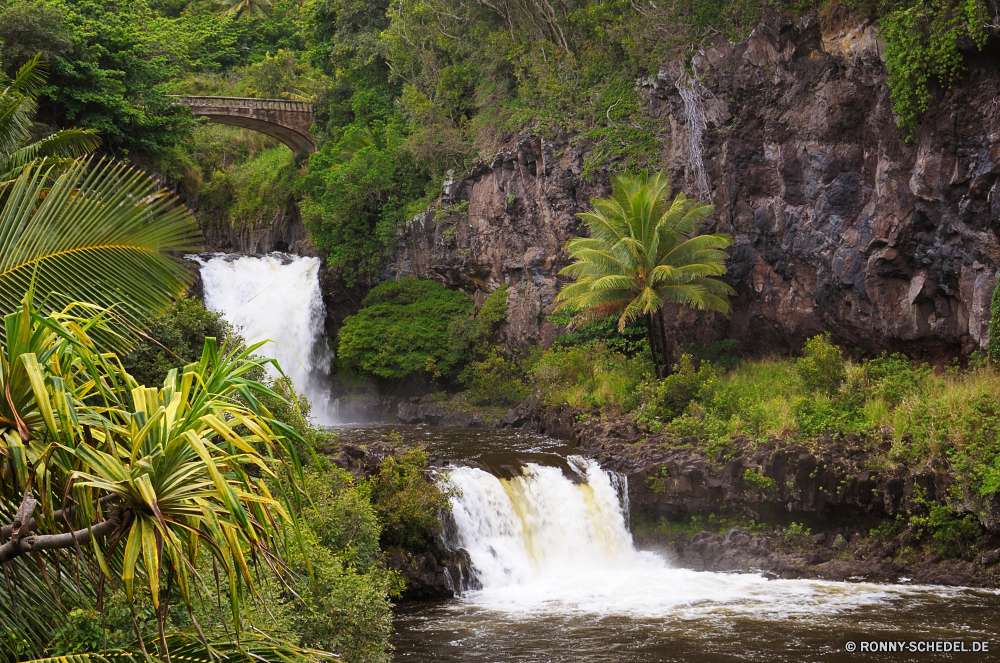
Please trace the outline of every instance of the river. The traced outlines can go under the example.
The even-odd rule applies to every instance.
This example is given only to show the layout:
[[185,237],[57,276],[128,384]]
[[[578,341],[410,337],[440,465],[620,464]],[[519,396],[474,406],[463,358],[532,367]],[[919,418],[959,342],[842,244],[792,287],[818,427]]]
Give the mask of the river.
[[[564,442],[522,432],[398,426],[338,427],[345,440],[361,444],[379,439],[395,428],[407,444],[424,444],[440,468],[438,477],[454,491],[450,545],[467,548],[482,588],[444,602],[397,605],[394,642],[396,659],[421,662],[482,661],[597,662],[862,661],[1000,660],[1000,638],[989,653],[936,654],[918,653],[871,654],[863,650],[871,641],[895,641],[920,647],[919,641],[989,641],[1000,628],[1000,596],[995,592],[958,588],[797,580],[769,580],[763,575],[696,572],[671,566],[669,551],[636,550],[628,526],[628,507],[623,480],[581,457]],[[317,259],[275,254],[267,256],[216,255],[194,259],[201,264],[207,306],[222,313],[251,342],[272,340],[259,351],[278,359],[301,392],[310,397],[317,423],[334,423],[337,410],[329,405],[329,352],[324,336],[325,312],[319,287]],[[858,652],[847,652],[847,643],[856,643]]]
[[[407,444],[423,444],[442,468],[439,479],[454,489],[452,544],[468,549],[483,588],[448,601],[397,605],[394,641],[396,660],[428,662],[502,661],[591,662],[872,661],[1000,660],[1000,639],[990,643],[991,653],[910,653],[911,642],[943,640],[964,642],[968,650],[974,641],[991,641],[1000,626],[1000,594],[976,589],[802,580],[768,580],[764,575],[697,572],[672,567],[668,552],[636,550],[630,536],[622,480],[579,456],[566,443],[524,432],[449,429],[419,426],[341,428],[344,440],[365,443],[396,429]],[[872,641],[904,641],[906,652],[875,654],[859,650]],[[846,652],[847,642],[855,642],[859,652]]]

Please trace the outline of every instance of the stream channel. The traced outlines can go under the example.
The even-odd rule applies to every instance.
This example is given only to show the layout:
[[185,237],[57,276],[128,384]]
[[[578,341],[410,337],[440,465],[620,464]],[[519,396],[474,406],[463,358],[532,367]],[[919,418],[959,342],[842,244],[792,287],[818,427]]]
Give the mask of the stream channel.
[[[769,580],[762,575],[696,572],[670,566],[669,552],[636,550],[629,529],[625,481],[579,455],[565,442],[526,432],[398,426],[339,427],[343,440],[364,445],[396,430],[406,445],[423,444],[455,493],[448,544],[468,549],[482,588],[442,602],[403,603],[397,606],[394,639],[396,661],[432,662],[565,661],[569,662],[874,661],[1000,660],[1000,594],[977,589],[803,580]],[[846,642],[954,640],[992,641],[990,653],[848,653]]]
[[[991,642],[991,653],[866,653],[860,643],[873,641],[991,641],[1000,628],[1000,594],[981,590],[921,586],[768,579],[762,575],[696,572],[671,566],[669,551],[636,550],[630,533],[626,482],[579,455],[566,443],[526,432],[424,427],[338,425],[344,441],[360,444],[381,439],[395,428],[406,445],[423,444],[439,466],[439,479],[454,491],[446,544],[469,551],[479,589],[445,601],[397,605],[394,642],[396,660],[426,663],[523,661],[566,662],[871,661],[1000,660],[1000,637]],[[260,351],[277,359],[300,391],[311,400],[316,424],[335,424],[340,410],[331,403],[328,383],[330,351],[324,335],[325,310],[318,279],[320,259],[280,254],[253,256],[216,254],[190,257],[200,267],[207,307],[223,314],[249,342],[271,341]],[[847,642],[859,643],[857,653],[846,652]]]

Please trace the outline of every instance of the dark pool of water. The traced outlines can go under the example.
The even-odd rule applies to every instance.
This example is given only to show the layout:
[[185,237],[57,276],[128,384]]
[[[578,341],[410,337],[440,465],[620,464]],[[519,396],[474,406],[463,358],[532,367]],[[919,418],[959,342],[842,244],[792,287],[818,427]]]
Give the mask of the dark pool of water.
[[[401,605],[397,609],[394,640],[397,660],[449,663],[454,662],[532,661],[585,663],[624,662],[634,663],[675,662],[701,663],[735,661],[855,663],[859,661],[1000,661],[1000,599],[994,594],[970,590],[928,591],[884,599],[875,604],[842,609],[834,614],[794,615],[767,614],[758,618],[720,614],[643,619],[616,615],[556,613],[546,616],[521,617],[477,608],[475,597],[442,603]],[[846,642],[911,640],[964,640],[968,649],[973,641],[990,641],[991,653],[847,653]]]
[[[983,590],[803,581],[768,581],[755,577],[651,569],[647,582],[633,572],[617,586],[613,572],[580,573],[576,586],[546,594],[546,585],[476,593],[449,601],[397,605],[394,641],[396,660],[448,663],[524,661],[582,663],[625,662],[629,663],[759,661],[765,662],[952,661],[1000,661],[1000,594]],[[562,466],[573,448],[563,442],[519,431],[445,429],[426,426],[378,426],[339,429],[344,438],[361,443],[379,440],[394,429],[408,443],[422,443],[438,462],[479,466],[499,476],[513,476],[525,462]],[[989,641],[990,653],[872,653],[860,651],[863,641],[961,641],[970,649],[974,641]],[[847,652],[847,642],[857,643],[859,651]]]

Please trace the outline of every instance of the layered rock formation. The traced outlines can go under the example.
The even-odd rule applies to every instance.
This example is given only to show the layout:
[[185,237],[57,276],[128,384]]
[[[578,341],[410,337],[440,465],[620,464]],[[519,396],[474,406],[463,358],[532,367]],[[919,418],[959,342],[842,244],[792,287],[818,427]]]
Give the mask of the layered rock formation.
[[435,279],[473,294],[480,305],[487,294],[506,282],[510,286],[508,319],[504,331],[507,347],[522,350],[538,343],[552,343],[556,330],[544,315],[550,313],[560,285],[556,272],[567,264],[564,248],[566,241],[580,232],[576,213],[585,210],[592,198],[609,193],[607,182],[588,183],[582,180],[583,151],[570,147],[570,136],[562,135],[553,140],[525,136],[508,149],[500,150],[490,164],[482,163],[459,179],[450,177],[445,183],[441,203],[411,220],[403,230],[384,277],[391,278],[406,276]]
[[[994,100],[1000,73],[995,44],[968,56],[969,72],[953,90],[938,94],[911,144],[896,125],[875,25],[846,16],[808,13],[795,20],[772,10],[748,39],[738,44],[720,43],[694,57],[692,77],[675,63],[643,83],[651,112],[670,136],[663,162],[675,184],[688,194],[709,197],[717,206],[710,230],[732,233],[735,240],[728,278],[738,292],[730,318],[669,309],[663,314],[670,334],[683,342],[708,342],[726,337],[741,339],[745,353],[797,350],[806,337],[827,329],[842,343],[874,350],[904,351],[935,360],[984,348],[1000,249],[996,234],[1000,205],[994,194],[1000,170],[1000,117]],[[557,271],[566,264],[565,241],[581,231],[574,215],[609,189],[606,176],[588,184],[581,176],[589,147],[562,134],[554,138],[522,137],[492,160],[446,183],[442,206],[411,221],[401,235],[385,277],[433,278],[482,296],[503,282],[511,285],[508,345],[514,349],[549,340],[555,331],[545,319],[559,285]]]
[[[717,212],[713,230],[729,231],[736,239],[729,275],[739,293],[731,319],[705,322],[716,336],[723,333],[774,349],[795,348],[806,335],[829,329],[843,342],[875,350],[903,350],[933,358],[985,348],[991,295],[1000,258],[996,232],[1000,211],[993,195],[1000,169],[1000,124],[994,101],[1000,70],[995,53],[969,54],[969,75],[951,91],[939,93],[910,145],[905,131],[896,126],[875,26],[837,15],[823,19],[813,12],[794,20],[773,11],[744,43],[719,45],[694,57],[694,77],[661,74],[650,86],[651,111],[671,126],[671,170],[690,186],[697,186],[699,168],[706,170]],[[702,166],[690,139],[701,133]]]

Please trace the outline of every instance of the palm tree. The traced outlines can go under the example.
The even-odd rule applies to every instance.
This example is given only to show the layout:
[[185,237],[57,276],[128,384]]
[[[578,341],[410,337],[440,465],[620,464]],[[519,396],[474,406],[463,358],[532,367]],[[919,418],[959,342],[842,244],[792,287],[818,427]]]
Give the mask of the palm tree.
[[271,5],[270,0],[218,0],[226,8],[221,15],[226,16],[238,16],[242,14],[255,14],[259,17],[266,17],[266,11]]
[[40,158],[48,158],[50,166],[61,164],[68,165],[75,159],[91,152],[101,144],[96,131],[75,128],[60,130],[39,141],[29,142],[29,127],[34,117],[37,106],[36,93],[45,82],[44,73],[45,65],[40,59],[40,54],[36,56],[20,68],[15,77],[0,93],[0,187],[7,185],[26,167]]
[[[59,588],[92,586],[100,597],[106,585],[122,581],[131,604],[137,578],[148,588],[159,626],[159,654],[169,660],[165,607],[173,589],[187,608],[205,648],[209,646],[194,615],[195,598],[203,604],[207,584],[199,554],[209,555],[217,584],[221,581],[231,600],[232,623],[238,635],[263,570],[283,579],[288,545],[304,545],[295,515],[301,470],[290,438],[298,434],[273,419],[257,397],[282,398],[248,376],[274,361],[251,357],[258,345],[228,356],[219,352],[214,339],[207,339],[201,360],[167,376],[161,388],[139,387],[112,354],[95,352],[90,334],[108,321],[104,310],[77,302],[50,316],[35,308],[30,291],[17,311],[6,316],[0,366],[0,390],[7,395],[0,407],[0,511],[8,524],[0,529],[0,566],[16,571],[7,576],[8,605],[19,605],[22,612],[0,611],[0,632],[17,633],[23,642],[48,635],[30,616],[51,613],[52,603],[38,612],[30,598],[48,601],[44,587],[58,608],[61,593],[51,581],[53,567]],[[58,583],[60,550],[76,561],[76,579],[66,572]],[[271,491],[288,487],[292,495],[276,498]],[[136,625],[140,648],[145,656],[148,650]],[[81,561],[91,574],[81,574]]]
[[724,262],[729,256],[722,250],[731,244],[731,237],[723,234],[696,235],[697,229],[715,208],[679,194],[668,206],[670,191],[669,179],[662,171],[651,176],[644,171],[636,175],[626,172],[612,178],[613,197],[593,200],[594,211],[579,214],[590,231],[590,237],[575,238],[566,244],[573,263],[559,272],[575,278],[575,282],[564,287],[556,298],[562,302],[557,310],[577,311],[574,324],[619,314],[618,331],[640,316],[646,316],[649,340],[657,377],[662,378],[662,365],[672,359],[664,347],[657,348],[663,330],[656,330],[655,314],[668,302],[700,309],[728,312],[730,307],[727,297],[735,291],[716,277],[726,273]]
[[[9,187],[0,212],[0,316],[14,311],[33,282],[35,291],[49,294],[44,306],[50,311],[71,301],[86,301],[109,310],[126,326],[137,330],[164,312],[192,281],[192,274],[176,253],[200,250],[201,238],[198,226],[186,209],[145,174],[121,164],[85,158],[61,167],[51,167],[44,161],[27,165]],[[118,349],[128,348],[127,337],[117,337],[126,344],[112,346]]]

